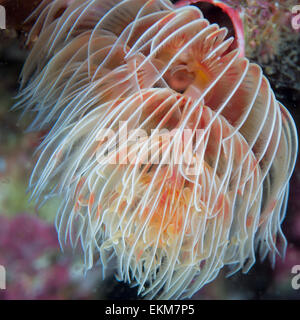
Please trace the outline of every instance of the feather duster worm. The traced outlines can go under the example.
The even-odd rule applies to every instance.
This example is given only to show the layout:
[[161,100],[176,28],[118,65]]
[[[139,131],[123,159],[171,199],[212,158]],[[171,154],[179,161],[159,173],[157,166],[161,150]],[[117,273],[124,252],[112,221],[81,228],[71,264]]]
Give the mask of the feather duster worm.
[[209,23],[198,8],[191,6],[175,8],[168,0],[45,0],[34,13],[38,18],[28,40],[36,40],[22,72],[22,89],[18,106],[25,106],[24,111],[37,113],[30,129],[51,129],[39,148],[40,154],[30,181],[32,196],[41,202],[53,196],[62,196],[62,202],[56,221],[60,243],[81,244],[87,270],[91,268],[97,255],[101,260],[104,272],[109,258],[116,257],[118,279],[138,285],[140,294],[150,298],[189,298],[203,286],[214,279],[223,266],[229,266],[231,274],[241,269],[246,272],[254,265],[256,248],[263,259],[269,253],[274,262],[276,253],[283,255],[287,244],[280,227],[286,211],[289,179],[293,169],[297,150],[297,141],[294,123],[286,109],[277,101],[260,67],[239,56],[239,50],[228,51],[233,39],[226,39],[227,29]]

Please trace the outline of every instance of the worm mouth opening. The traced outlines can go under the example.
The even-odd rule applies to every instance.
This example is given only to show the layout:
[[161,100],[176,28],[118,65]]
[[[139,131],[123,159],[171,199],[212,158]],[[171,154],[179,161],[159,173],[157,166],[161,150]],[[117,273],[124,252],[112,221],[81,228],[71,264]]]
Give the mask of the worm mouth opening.
[[183,64],[175,67],[168,71],[165,75],[165,79],[171,88],[179,93],[184,93],[189,86],[194,82],[195,78],[195,74],[189,70],[187,66]]

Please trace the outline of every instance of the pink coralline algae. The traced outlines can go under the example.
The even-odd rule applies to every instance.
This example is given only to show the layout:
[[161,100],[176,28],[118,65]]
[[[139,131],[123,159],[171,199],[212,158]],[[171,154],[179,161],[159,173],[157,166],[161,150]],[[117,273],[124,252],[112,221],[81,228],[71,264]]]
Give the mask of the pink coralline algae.
[[71,260],[65,256],[59,255],[59,245],[54,227],[42,221],[38,218],[27,214],[22,214],[11,219],[0,215],[0,265],[4,266],[6,270],[6,290],[0,290],[0,300],[39,299],[47,299],[86,298],[85,294],[79,291],[71,276]]

